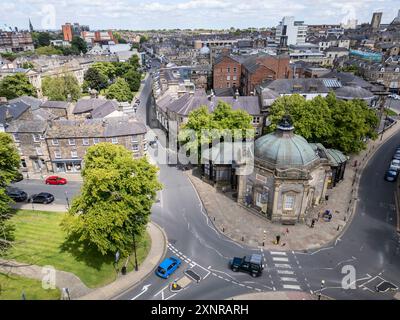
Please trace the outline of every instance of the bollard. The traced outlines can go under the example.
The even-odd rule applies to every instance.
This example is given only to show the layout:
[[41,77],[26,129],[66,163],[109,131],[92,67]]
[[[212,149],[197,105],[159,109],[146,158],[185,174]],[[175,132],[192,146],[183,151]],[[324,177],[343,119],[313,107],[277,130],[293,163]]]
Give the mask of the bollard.
[[223,226],[222,228],[222,232],[226,231],[225,230]]
[[243,235],[241,240],[244,241],[244,238]]
[[340,225],[338,225],[337,230],[338,232],[340,228]]
[[215,222],[215,217],[213,219]]
[[265,242],[263,240],[262,245],[263,246],[265,246]]
[[345,217],[344,215],[344,221],[348,220],[347,219],[346,215]]

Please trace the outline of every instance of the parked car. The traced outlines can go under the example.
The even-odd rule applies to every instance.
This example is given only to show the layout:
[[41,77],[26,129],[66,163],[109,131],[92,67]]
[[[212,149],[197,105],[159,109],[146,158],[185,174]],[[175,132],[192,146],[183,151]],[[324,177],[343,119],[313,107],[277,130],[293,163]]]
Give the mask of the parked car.
[[389,168],[385,173],[384,179],[387,181],[392,182],[396,181],[398,174],[398,172],[392,168]]
[[250,273],[252,277],[256,277],[261,276],[263,268],[263,259],[261,255],[257,254],[253,254],[249,256],[244,256],[243,258],[235,257],[233,259],[230,263],[231,270],[235,272],[242,271]]
[[400,151],[398,151],[393,155],[392,159],[399,160],[400,160]]
[[44,192],[41,193],[32,195],[29,200],[29,202],[37,203],[48,204],[54,201],[54,197],[52,194]]
[[400,169],[400,160],[397,160],[395,159],[391,161],[390,167],[396,169],[394,170],[399,171]]
[[65,185],[67,182],[68,181],[64,178],[63,178],[56,176],[49,176],[45,181],[46,184],[57,185]]
[[156,270],[156,274],[161,277],[165,279],[169,278],[169,277],[181,264],[181,260],[175,257],[169,257],[162,261],[161,263]]
[[8,187],[6,189],[6,194],[12,199],[16,202],[21,202],[26,201],[28,197],[27,193],[22,190],[18,188],[14,188]]

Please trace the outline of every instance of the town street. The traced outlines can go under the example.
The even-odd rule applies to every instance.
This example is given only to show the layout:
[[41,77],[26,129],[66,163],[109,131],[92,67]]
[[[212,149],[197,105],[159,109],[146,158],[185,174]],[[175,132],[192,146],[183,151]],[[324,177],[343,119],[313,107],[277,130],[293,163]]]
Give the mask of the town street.
[[[168,237],[168,249],[167,256],[173,255],[182,259],[182,265],[169,280],[164,280],[152,273],[143,281],[117,297],[115,299],[225,299],[239,294],[264,291],[304,291],[317,295],[321,289],[321,280],[325,281],[322,290],[323,294],[336,299],[391,299],[395,292],[377,293],[374,286],[386,280],[399,288],[400,270],[400,239],[396,231],[396,213],[394,199],[395,184],[384,180],[383,175],[390,161],[395,148],[400,143],[400,133],[397,133],[377,151],[364,170],[360,183],[358,204],[353,220],[343,235],[333,243],[317,250],[301,252],[280,251],[279,247],[274,251],[245,247],[232,241],[216,231],[204,211],[199,197],[185,174],[174,166],[160,165],[159,177],[164,186],[153,209],[152,220],[163,227]],[[264,256],[265,266],[263,276],[254,279],[248,274],[232,272],[227,265],[232,257],[248,255],[257,252]],[[66,204],[65,190],[71,197],[79,192],[79,182],[70,182],[65,186],[46,186],[43,181],[25,180],[15,184],[30,193],[41,191],[51,191],[56,197],[56,203]],[[175,280],[184,276],[184,271],[190,269],[201,277],[199,283],[192,281],[182,290],[174,293],[169,290],[169,284]],[[341,283],[343,278],[342,267],[347,265],[354,266],[356,272],[355,289],[342,289]],[[150,76],[145,84],[140,97],[138,116],[145,120],[151,88]]]

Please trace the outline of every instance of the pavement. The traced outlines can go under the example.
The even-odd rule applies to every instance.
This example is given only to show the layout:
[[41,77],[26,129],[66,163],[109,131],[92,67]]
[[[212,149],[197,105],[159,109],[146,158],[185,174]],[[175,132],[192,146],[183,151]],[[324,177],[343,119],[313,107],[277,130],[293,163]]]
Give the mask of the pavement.
[[[347,223],[351,221],[356,205],[359,180],[364,166],[380,146],[394,134],[400,130],[400,121],[383,133],[382,140],[380,135],[375,141],[369,141],[366,149],[356,155],[351,156],[348,162],[343,180],[332,189],[327,189],[328,200],[324,199],[320,205],[314,208],[305,224],[299,224],[292,226],[284,226],[280,224],[271,222],[254,211],[239,204],[234,200],[208,183],[201,180],[197,169],[189,170],[186,173],[196,190],[203,204],[208,216],[216,228],[227,237],[239,243],[254,247],[262,247],[266,249],[293,250],[308,250],[320,248],[336,241],[340,241],[340,236],[346,228]],[[319,216],[326,210],[331,210],[333,217],[330,222],[326,222]],[[275,244],[277,234],[281,237],[280,244]],[[310,227],[312,218],[316,219],[314,228]]]
[[55,276],[55,281],[54,285],[61,290],[64,288],[68,288],[70,295],[70,299],[75,299],[79,297],[87,294],[93,290],[87,287],[78,277],[73,274],[69,272],[61,271],[40,266],[16,262],[16,261],[0,259],[0,272],[8,274],[14,274],[28,278],[35,279],[43,282],[47,279],[51,279],[53,272]]
[[[79,278],[72,273],[53,269],[55,273],[55,286],[61,290],[68,287],[71,299],[88,300],[106,300],[111,299],[134,287],[153,272],[165,255],[167,248],[167,237],[162,228],[153,222],[147,226],[147,230],[151,238],[152,244],[148,255],[139,267],[139,271],[133,271],[125,275],[119,275],[118,279],[110,284],[100,288],[92,289],[88,288]],[[41,266],[26,264],[10,260],[0,259],[0,271],[4,273],[10,273],[26,277],[43,281],[46,276],[46,269]]]

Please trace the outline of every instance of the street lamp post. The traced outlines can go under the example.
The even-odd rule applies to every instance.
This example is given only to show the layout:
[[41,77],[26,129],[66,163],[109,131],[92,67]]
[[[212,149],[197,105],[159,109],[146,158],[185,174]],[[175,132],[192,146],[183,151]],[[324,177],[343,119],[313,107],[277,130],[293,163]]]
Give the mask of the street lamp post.
[[322,291],[324,287],[325,281],[323,280],[321,280],[321,288],[318,296],[318,300],[321,300],[321,297]]
[[136,246],[135,233],[133,233],[133,247],[134,251],[135,265],[135,271],[138,271],[138,267],[137,258]]
[[70,208],[68,195],[68,191],[65,191],[66,200],[68,211]]

